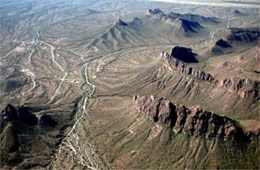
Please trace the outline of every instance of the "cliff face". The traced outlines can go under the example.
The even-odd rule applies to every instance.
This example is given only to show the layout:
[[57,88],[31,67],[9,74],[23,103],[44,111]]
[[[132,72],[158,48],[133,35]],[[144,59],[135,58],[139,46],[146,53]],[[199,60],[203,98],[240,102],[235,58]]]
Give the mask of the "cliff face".
[[203,71],[197,70],[190,67],[174,57],[165,52],[162,52],[161,55],[161,57],[163,60],[171,70],[176,70],[186,75],[189,75],[194,76],[199,79],[207,81],[212,82],[214,81],[214,77],[210,75],[210,74]]
[[163,98],[155,99],[152,95],[150,98],[137,96],[133,96],[133,100],[136,107],[139,112],[145,115],[150,119],[155,122],[161,122],[159,123],[170,125],[173,129],[175,133],[186,133],[190,135],[210,137],[217,137],[228,138],[238,140],[246,140],[247,137],[241,128],[237,126],[237,123],[233,120],[225,116],[220,116],[216,114],[206,111],[198,107],[194,107],[190,108],[190,109],[182,105],[172,103],[168,100]]
[[260,98],[259,90],[260,82],[258,81],[253,81],[248,79],[244,79],[237,77],[232,77],[224,79],[219,80],[215,78],[210,74],[200,70],[197,70],[187,65],[173,56],[165,52],[162,52],[161,55],[162,60],[164,61],[169,69],[172,70],[178,71],[186,75],[194,76],[195,77],[199,79],[213,83],[218,86],[221,87],[227,88],[230,92],[236,93],[242,97],[245,98],[249,98],[258,101]]

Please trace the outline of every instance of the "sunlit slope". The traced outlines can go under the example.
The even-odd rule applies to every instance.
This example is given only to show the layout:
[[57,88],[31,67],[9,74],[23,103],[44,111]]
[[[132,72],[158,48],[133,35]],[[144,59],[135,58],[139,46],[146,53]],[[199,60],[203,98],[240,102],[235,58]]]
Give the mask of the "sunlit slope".
[[[103,161],[107,167],[116,168],[179,168],[189,168],[193,169],[210,168],[258,168],[258,163],[259,151],[257,138],[251,138],[249,142],[218,138],[208,138],[197,136],[191,136],[187,134],[175,134],[170,127],[159,123],[154,123],[149,119],[140,113],[135,107],[132,98],[135,95],[166,97],[170,99],[172,102],[182,104],[189,107],[198,105],[207,110],[212,111],[220,115],[225,115],[239,121],[244,120],[259,121],[258,116],[259,104],[253,100],[242,98],[238,95],[215,85],[192,76],[188,76],[176,71],[170,71],[168,67],[163,63],[160,57],[160,49],[141,50],[125,52],[124,55],[115,55],[109,56],[101,62],[93,63],[92,67],[99,69],[90,71],[91,79],[97,87],[96,100],[90,108],[88,131],[90,141],[95,146],[96,152]],[[249,129],[254,129],[259,127],[252,124],[242,128]]]
[[97,96],[110,95],[128,96],[139,95],[152,95],[166,97],[177,103],[183,104],[188,106],[199,105],[207,110],[213,111],[220,114],[224,114],[237,119],[258,119],[258,111],[259,107],[258,103],[251,99],[243,98],[237,94],[231,92],[226,88],[217,86],[214,84],[197,78],[191,75],[186,75],[177,71],[171,71],[161,59],[159,49],[155,50],[141,50],[137,52],[130,52],[121,57],[113,56],[109,57],[102,63],[96,65],[100,70],[92,80],[94,81],[97,86]]
[[[171,17],[171,15],[165,15],[161,10],[162,14],[153,13],[148,15],[148,14],[143,18],[134,18],[131,22],[127,22],[120,20],[106,32],[96,39],[89,43],[89,48],[97,48],[102,51],[106,51],[117,50],[125,48],[145,46],[152,45],[156,45],[173,44],[178,43],[191,44],[196,41],[206,39],[209,33],[207,28],[205,28],[197,22],[176,17]],[[154,10],[159,10],[158,8]]]
[[[175,168],[180,169],[189,168],[194,169],[213,168],[258,168],[257,160],[259,156],[259,151],[257,139],[253,139],[250,143],[228,140],[224,141],[223,139],[213,138],[196,137],[183,134],[174,134],[170,127],[160,124],[154,123],[146,117],[140,114],[133,106],[133,102],[131,97],[104,96],[99,98],[95,103],[91,109],[89,118],[90,124],[88,127],[89,137],[96,148],[96,152],[101,157],[108,167],[113,168],[139,168],[143,169],[150,168],[155,168],[170,169]],[[234,157],[230,155],[235,155]]]

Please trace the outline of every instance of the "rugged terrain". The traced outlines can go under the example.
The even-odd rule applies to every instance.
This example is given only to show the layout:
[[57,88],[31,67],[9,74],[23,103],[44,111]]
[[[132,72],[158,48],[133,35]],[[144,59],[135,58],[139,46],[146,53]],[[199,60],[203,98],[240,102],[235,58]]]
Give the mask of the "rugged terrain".
[[259,169],[259,83],[260,64],[259,45],[259,6],[252,2],[245,2],[193,1],[178,3],[169,3],[134,0],[129,1],[113,0],[87,1],[75,0],[59,1],[1,0],[0,7],[0,136],[1,141],[0,162],[0,169],[143,169]]

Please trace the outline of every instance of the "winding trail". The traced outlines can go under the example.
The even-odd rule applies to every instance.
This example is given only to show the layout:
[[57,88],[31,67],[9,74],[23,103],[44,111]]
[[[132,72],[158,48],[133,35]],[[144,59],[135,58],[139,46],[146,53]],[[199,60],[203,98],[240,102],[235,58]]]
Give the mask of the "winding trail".
[[31,77],[31,79],[33,84],[33,88],[32,86],[26,93],[30,92],[36,87],[35,76]]
[[[80,107],[75,116],[76,121],[75,122],[66,136],[62,141],[57,152],[52,161],[46,169],[53,169],[59,158],[61,154],[70,150],[69,155],[79,164],[89,169],[96,170],[101,169],[97,161],[97,156],[93,150],[90,143],[84,137],[84,141],[80,140],[80,135],[79,133],[82,120],[86,120],[86,117],[88,113],[88,107],[95,92],[96,88],[94,84],[92,84],[89,78],[88,71],[93,69],[96,70],[96,74],[101,71],[103,71],[103,67],[110,63],[107,63],[102,60],[109,56],[119,57],[128,53],[142,50],[158,48],[160,49],[171,48],[175,45],[179,44],[168,44],[170,45],[165,45],[145,46],[123,49],[116,51],[111,52],[103,56],[100,56],[90,60],[83,64],[83,72],[85,81],[85,85],[87,85],[87,90],[85,94],[84,94],[82,98]],[[43,42],[51,48],[52,59],[55,64],[59,67],[61,71],[65,70],[56,62],[54,54],[54,47],[46,42]],[[62,84],[67,76],[67,72],[66,71],[58,87],[55,92],[54,96],[51,99],[52,102],[60,90]],[[209,41],[214,39],[214,32],[212,32],[209,37]],[[94,68],[89,66],[96,62],[99,64]],[[85,60],[82,55],[79,55],[84,62]],[[199,44],[203,46],[203,43]],[[72,50],[71,52],[75,54]],[[115,69],[114,67],[110,69]]]
[[28,60],[26,64],[27,66],[30,62],[31,64],[31,58],[35,51],[34,48],[28,57]]
[[55,54],[54,53],[55,47],[50,44],[43,41],[42,42],[51,48],[51,52],[52,60],[63,73],[64,71],[64,70],[61,66],[55,59]]
[[24,64],[28,65],[31,61],[31,58],[35,51],[35,49],[38,44],[40,40],[39,41],[40,37],[39,31],[37,31],[36,35],[37,33],[37,37],[36,37],[34,42],[32,46],[30,47],[33,48],[32,51],[28,57],[28,59],[27,63]]
[[50,102],[49,100],[48,104],[52,102],[55,98],[59,92],[60,89],[64,81],[68,74],[66,71],[62,79],[61,80],[61,81],[58,87],[55,91],[54,95],[52,96]]

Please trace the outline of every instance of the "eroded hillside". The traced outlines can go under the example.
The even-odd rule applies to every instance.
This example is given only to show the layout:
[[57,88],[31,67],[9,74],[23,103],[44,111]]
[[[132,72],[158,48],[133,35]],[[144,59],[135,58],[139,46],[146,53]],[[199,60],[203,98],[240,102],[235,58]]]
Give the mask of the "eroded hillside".
[[224,5],[208,6],[199,3],[181,4],[143,1],[95,0],[83,1],[79,0],[55,1],[11,1],[3,0],[0,5],[0,109],[1,169],[143,169],[259,169],[259,36],[259,10],[257,6],[240,3],[228,7]]

